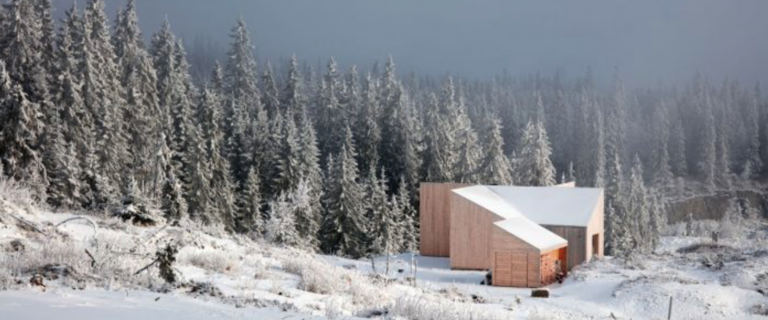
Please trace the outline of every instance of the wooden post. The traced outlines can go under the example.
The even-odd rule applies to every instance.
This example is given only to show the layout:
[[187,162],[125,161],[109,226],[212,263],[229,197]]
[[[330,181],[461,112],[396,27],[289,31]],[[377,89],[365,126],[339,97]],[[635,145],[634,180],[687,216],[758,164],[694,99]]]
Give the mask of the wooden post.
[[669,306],[668,315],[668,320],[671,320],[673,307],[673,298],[674,297],[670,296]]

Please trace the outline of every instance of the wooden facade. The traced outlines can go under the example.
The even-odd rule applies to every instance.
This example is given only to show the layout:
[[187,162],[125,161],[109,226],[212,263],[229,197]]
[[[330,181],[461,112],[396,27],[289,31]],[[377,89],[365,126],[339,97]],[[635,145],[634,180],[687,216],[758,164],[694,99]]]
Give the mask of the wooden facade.
[[420,254],[424,256],[445,257],[449,257],[450,251],[450,246],[451,190],[468,186],[468,184],[446,183],[422,183],[420,186],[420,216],[419,220],[420,224]]
[[492,267],[491,246],[499,241],[504,243],[504,239],[492,239],[493,223],[503,220],[503,218],[465,198],[452,193],[451,198],[450,251],[450,264],[452,269],[483,270],[487,270]]
[[568,241],[568,253],[567,270],[569,271],[574,267],[580,264],[590,261],[593,256],[598,256],[602,257],[604,253],[604,204],[602,194],[589,223],[586,227],[582,226],[567,226],[541,225],[544,227]]
[[[566,247],[558,248],[544,252],[494,225],[492,229],[490,255],[492,282],[493,286],[528,287],[533,288],[547,285],[556,281],[557,273],[565,271],[565,261],[567,254]],[[555,268],[560,265],[560,269]]]

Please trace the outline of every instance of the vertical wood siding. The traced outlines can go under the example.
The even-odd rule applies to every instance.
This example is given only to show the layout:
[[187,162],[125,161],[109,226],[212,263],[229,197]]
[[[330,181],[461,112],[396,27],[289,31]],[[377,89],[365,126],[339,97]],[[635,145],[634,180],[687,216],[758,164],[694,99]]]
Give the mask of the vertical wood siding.
[[424,256],[449,257],[450,252],[450,212],[451,190],[467,186],[469,184],[443,183],[422,183],[420,187],[420,254]]

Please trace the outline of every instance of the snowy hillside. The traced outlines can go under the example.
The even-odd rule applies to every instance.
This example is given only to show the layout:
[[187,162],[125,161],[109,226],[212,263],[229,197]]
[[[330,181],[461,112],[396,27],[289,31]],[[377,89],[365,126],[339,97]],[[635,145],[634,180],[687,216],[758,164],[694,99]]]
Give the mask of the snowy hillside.
[[[386,258],[375,259],[376,273],[370,260],[351,260],[284,249],[213,231],[205,233],[184,227],[161,226],[144,228],[126,224],[116,219],[43,210],[11,193],[0,201],[0,312],[8,320],[46,318],[54,315],[59,319],[160,319],[173,318],[196,319],[301,319],[326,318],[476,319],[666,319],[669,297],[673,297],[673,319],[736,319],[761,318],[756,313],[768,314],[768,300],[757,290],[768,291],[768,253],[764,250],[768,227],[761,222],[758,231],[714,244],[707,238],[665,237],[655,255],[636,257],[629,263],[608,258],[575,269],[564,284],[551,286],[552,297],[548,299],[530,298],[530,290],[483,286],[484,272],[450,271],[447,259],[422,257],[405,254],[391,258],[388,274]],[[169,242],[178,243],[180,248],[173,267],[179,277],[177,285],[165,285],[156,266],[135,274],[154,259],[155,253]],[[35,275],[42,275],[42,285],[30,284]],[[73,217],[87,217],[60,224]]]

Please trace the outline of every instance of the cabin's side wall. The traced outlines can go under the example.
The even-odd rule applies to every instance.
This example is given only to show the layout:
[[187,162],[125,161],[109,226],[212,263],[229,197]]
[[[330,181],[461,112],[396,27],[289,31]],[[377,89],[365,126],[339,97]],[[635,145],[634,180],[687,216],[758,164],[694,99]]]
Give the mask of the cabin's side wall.
[[590,249],[588,246],[587,228],[583,227],[541,225],[544,227],[568,241],[567,258],[567,270],[570,271],[575,266],[587,261],[587,253]]
[[[604,241],[605,243],[604,234],[604,197],[601,195],[597,205],[587,228],[587,261],[591,260],[592,256],[595,255],[601,257],[604,255]],[[597,246],[597,252],[593,251],[593,235],[597,235],[598,239]]]
[[419,220],[420,224],[420,254],[424,256],[449,257],[450,251],[450,240],[449,236],[450,230],[450,203],[452,194],[451,190],[468,186],[467,184],[444,183],[422,183],[420,186],[420,216]]
[[479,270],[486,270],[491,268],[490,246],[493,223],[502,220],[497,215],[472,202],[457,194],[452,194],[451,199],[451,219],[450,242],[450,258],[451,268],[456,269]]
[[524,287],[537,287],[541,286],[541,254],[539,250],[525,242],[494,225],[491,232],[490,254],[491,270],[493,279],[491,283],[495,286]]

